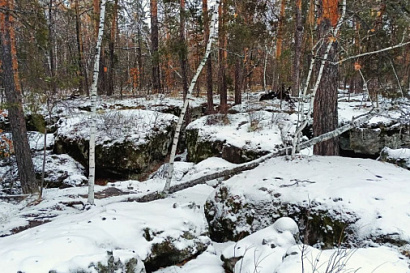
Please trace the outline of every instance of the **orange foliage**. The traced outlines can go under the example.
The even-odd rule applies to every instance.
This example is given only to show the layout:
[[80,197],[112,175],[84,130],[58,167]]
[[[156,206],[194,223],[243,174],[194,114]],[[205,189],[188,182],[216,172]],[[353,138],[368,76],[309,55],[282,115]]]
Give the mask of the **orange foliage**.
[[355,62],[354,65],[354,69],[357,71],[361,69],[361,65],[357,62]]
[[323,12],[322,19],[329,19],[330,23],[334,28],[337,24],[339,17],[338,0],[322,0],[323,8]]
[[139,71],[137,67],[133,68],[130,68],[130,73],[133,89],[136,89],[138,87],[139,75]]

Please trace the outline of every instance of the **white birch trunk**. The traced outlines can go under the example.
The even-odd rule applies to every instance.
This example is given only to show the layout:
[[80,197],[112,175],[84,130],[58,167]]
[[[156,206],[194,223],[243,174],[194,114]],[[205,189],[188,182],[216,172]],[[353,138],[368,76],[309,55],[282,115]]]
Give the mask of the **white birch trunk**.
[[[215,35],[216,23],[218,19],[218,13],[214,12],[211,22],[212,26],[210,32],[210,36],[207,45],[205,54],[202,60],[197,69],[196,73],[193,78],[189,87],[187,95],[177,124],[175,133],[173,139],[173,141],[170,158],[167,170],[166,181],[163,191],[163,194],[166,195],[168,194],[173,174],[174,166],[174,162],[179,138],[182,125],[189,103],[192,98],[192,93],[195,86],[198,78],[201,72],[207,61],[211,51],[213,41],[215,40]],[[219,2],[218,0],[214,7],[214,11],[218,10]]]
[[93,80],[90,93],[91,103],[90,131],[89,150],[89,167],[88,190],[88,203],[94,206],[94,194],[95,172],[95,147],[96,125],[96,110],[97,92],[97,88],[101,50],[102,39],[104,27],[106,0],[102,0],[101,4],[100,13],[99,27],[96,47],[95,50]]

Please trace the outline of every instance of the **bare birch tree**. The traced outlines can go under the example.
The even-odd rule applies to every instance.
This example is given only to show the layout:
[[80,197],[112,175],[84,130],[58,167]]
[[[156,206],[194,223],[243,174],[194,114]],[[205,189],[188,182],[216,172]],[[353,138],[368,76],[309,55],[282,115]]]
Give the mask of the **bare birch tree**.
[[173,138],[173,142],[171,152],[170,159],[167,170],[166,181],[163,191],[163,195],[168,195],[170,187],[173,174],[175,156],[181,129],[185,114],[188,108],[189,102],[192,98],[192,93],[196,84],[198,78],[209,57],[211,51],[212,45],[215,39],[215,26],[218,19],[218,13],[215,11],[218,10],[219,2],[217,1],[214,7],[214,12],[212,17],[211,24],[212,22],[212,27],[210,31],[210,35],[208,41],[205,54],[201,62],[198,67],[189,87],[186,99],[185,99],[183,107],[177,124],[175,133]]
[[89,170],[88,193],[88,203],[94,206],[94,194],[95,172],[95,147],[96,125],[96,110],[97,92],[97,88],[99,72],[99,68],[101,49],[102,39],[104,27],[106,0],[102,0],[101,4],[99,25],[97,41],[95,49],[94,64],[93,80],[91,88],[91,95],[90,93],[91,101],[91,118],[90,129],[89,152]]

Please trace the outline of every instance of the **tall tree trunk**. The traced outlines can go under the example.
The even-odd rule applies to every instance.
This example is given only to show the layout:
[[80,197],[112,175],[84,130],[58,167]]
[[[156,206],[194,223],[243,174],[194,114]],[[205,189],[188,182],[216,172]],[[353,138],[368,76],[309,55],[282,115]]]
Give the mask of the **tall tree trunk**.
[[219,29],[218,33],[219,37],[219,57],[218,86],[218,90],[220,97],[220,107],[219,112],[225,114],[227,113],[227,107],[228,109],[227,100],[227,88],[226,77],[227,55],[227,50],[226,27],[225,22],[226,20],[225,15],[227,8],[227,0],[222,0],[222,3],[218,6],[219,20],[219,26],[218,24]]
[[235,97],[235,105],[240,104],[241,104],[242,98],[242,82],[243,84],[242,75],[242,65],[241,58],[237,57],[236,56],[235,63],[235,85],[234,89]]
[[100,12],[98,33],[96,45],[95,49],[94,64],[93,80],[91,88],[91,119],[90,130],[89,153],[89,165],[88,198],[88,203],[94,206],[94,194],[95,172],[95,148],[96,126],[96,112],[97,90],[100,64],[99,60],[101,55],[102,39],[104,27],[105,14],[106,0],[102,0]]
[[138,27],[138,31],[137,46],[138,44],[137,51],[138,69],[138,84],[139,90],[141,90],[143,85],[144,79],[144,75],[142,57],[142,50],[141,35],[141,31]]
[[299,94],[300,84],[301,59],[302,52],[303,34],[304,30],[303,29],[302,6],[302,0],[295,0],[295,29],[294,38],[295,42],[294,51],[294,57],[293,61],[292,78],[293,82],[292,93],[295,97]]
[[[324,66],[323,74],[315,97],[313,119],[313,133],[315,137],[336,129],[338,125],[338,111],[337,107],[338,85],[338,67],[327,62],[326,62]],[[325,39],[319,56],[324,56],[327,47],[329,43],[333,43],[328,54],[327,60],[331,62],[335,62],[337,57],[337,43],[333,41],[335,38],[328,32],[331,28],[336,26],[339,18],[338,4],[338,0],[319,0],[318,15],[318,34],[320,39]],[[334,138],[329,140],[319,143],[314,146],[314,154],[319,155],[339,155],[338,138]]]
[[18,69],[14,41],[13,20],[10,13],[14,8],[13,0],[0,0],[0,7],[2,10],[0,14],[1,50],[3,79],[8,109],[9,119],[11,127],[14,148],[18,169],[19,177],[23,193],[38,193],[39,189],[35,176],[33,164],[27,136],[27,132],[22,103],[22,97],[21,90],[17,84],[18,80]]
[[[209,114],[214,113],[213,90],[212,63],[212,59],[213,58],[209,57],[206,64],[206,76],[207,98],[207,113]],[[202,5],[202,9],[204,20],[204,26],[205,44],[207,44],[210,38],[209,36],[210,34],[209,18],[208,9],[208,2],[207,0],[203,0]]]
[[84,91],[87,96],[91,95],[89,94],[88,81],[88,75],[85,63],[84,56],[83,44],[82,35],[82,30],[81,19],[79,9],[79,5],[78,0],[75,0],[75,6],[76,28],[76,34],[77,44],[78,56],[79,78],[80,76],[79,90],[80,94],[84,94]]
[[114,94],[114,70],[115,62],[114,58],[115,58],[114,52],[116,36],[117,24],[117,18],[118,0],[115,0],[114,3],[113,13],[113,17],[111,27],[110,39],[109,48],[109,68],[107,72],[108,72],[108,86],[107,95],[110,96]]
[[273,90],[276,86],[278,89],[280,85],[283,77],[281,74],[282,74],[282,67],[281,62],[282,64],[281,58],[282,54],[283,36],[283,28],[285,20],[285,16],[286,0],[281,0],[280,11],[278,24],[277,37],[276,44],[275,65],[275,77],[273,80]]
[[159,45],[158,28],[158,17],[157,13],[158,9],[158,5],[157,0],[150,0],[151,23],[151,42],[152,52],[151,50],[152,58],[152,82],[153,92],[155,93],[159,93],[161,88],[160,84],[160,80],[159,57],[159,53],[158,49]]
[[48,11],[48,31],[49,61],[50,81],[52,93],[55,94],[57,93],[56,77],[56,73],[54,47],[54,26],[53,5],[53,0],[49,0]]
[[187,95],[188,89],[187,68],[187,47],[185,39],[185,0],[180,0],[180,34],[179,32],[180,38],[180,55],[181,73],[182,77],[183,95],[183,99],[185,100]]

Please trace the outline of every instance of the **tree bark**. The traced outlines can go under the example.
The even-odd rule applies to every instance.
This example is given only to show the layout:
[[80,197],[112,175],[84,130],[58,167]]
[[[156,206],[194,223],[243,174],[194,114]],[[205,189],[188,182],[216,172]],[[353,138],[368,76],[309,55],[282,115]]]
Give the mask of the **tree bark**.
[[227,88],[226,77],[227,55],[227,50],[226,27],[225,22],[226,20],[225,15],[227,8],[227,0],[222,0],[222,3],[218,6],[219,19],[219,23],[218,25],[219,29],[218,33],[219,39],[219,57],[218,86],[218,90],[220,97],[220,106],[219,113],[226,114],[228,109],[227,98]]
[[187,67],[187,47],[185,37],[185,0],[180,0],[180,34],[179,32],[180,38],[180,58],[181,70],[182,80],[183,94],[183,98],[185,101],[188,91],[188,81],[187,76],[188,78]]
[[54,27],[53,4],[53,0],[49,0],[48,13],[48,42],[49,60],[50,82],[52,94],[56,95],[57,91],[56,78],[56,73],[54,47]]
[[283,28],[285,20],[285,16],[286,0],[281,0],[280,11],[278,25],[277,34],[276,47],[275,62],[274,67],[275,65],[275,76],[273,80],[273,84],[272,89],[275,90],[275,87],[280,88],[281,83],[283,76],[281,75],[282,73],[282,67],[281,63],[282,63],[281,57],[282,55],[283,33]]
[[242,86],[243,82],[242,71],[242,66],[241,59],[238,57],[236,57],[235,64],[235,86],[234,90],[235,96],[235,105],[240,104],[241,104],[242,98]]
[[292,93],[295,97],[299,95],[300,85],[301,60],[302,52],[303,34],[304,30],[303,28],[302,7],[302,0],[295,0],[295,26],[294,41],[295,39],[294,54],[292,74],[293,84]]
[[114,53],[116,36],[117,24],[117,18],[118,0],[114,1],[113,13],[113,17],[111,27],[110,39],[109,48],[109,56],[108,77],[108,84],[107,95],[110,96],[114,94],[114,75],[115,57]]
[[88,75],[85,63],[84,56],[83,44],[82,35],[82,28],[81,19],[79,11],[79,5],[78,0],[75,0],[75,6],[76,28],[76,34],[77,44],[78,56],[79,78],[80,76],[79,90],[80,94],[84,94],[84,92],[87,96],[91,95],[89,94],[88,81]]
[[[212,66],[212,58],[208,58],[206,65],[206,76],[207,98],[207,113],[210,114],[215,112],[213,98],[213,87]],[[202,7],[203,9],[204,27],[205,44],[207,44],[210,38],[209,16],[208,11],[208,2],[207,0],[203,0]]]
[[[327,62],[324,65],[323,74],[314,100],[313,131],[314,136],[318,136],[333,130],[337,128],[338,124],[338,67]],[[319,22],[318,31],[319,39],[325,39],[319,56],[324,56],[328,45],[332,43],[327,58],[330,62],[335,62],[337,57],[337,43],[329,32],[331,28],[336,26],[339,17],[338,6],[338,0],[319,0]],[[338,141],[336,137],[331,139],[314,145],[314,154],[319,155],[339,155],[339,150]],[[321,69],[319,66],[317,70]]]
[[95,147],[96,125],[96,107],[97,93],[97,89],[99,74],[101,50],[102,39],[104,27],[106,0],[102,0],[101,5],[99,21],[98,33],[96,47],[95,46],[94,67],[93,80],[91,88],[91,119],[90,130],[89,153],[89,165],[88,198],[88,203],[94,206],[94,194],[95,172]]
[[151,40],[152,68],[152,82],[153,92],[155,93],[159,93],[161,88],[160,81],[159,55],[159,49],[158,51],[159,46],[158,27],[158,17],[157,13],[158,9],[158,5],[157,0],[150,0],[151,23]]
[[14,7],[12,0],[0,0],[0,8],[4,9],[0,15],[0,28],[1,46],[2,50],[1,54],[2,60],[3,84],[4,84],[11,130],[12,132],[13,143],[18,169],[19,177],[23,193],[27,194],[38,193],[39,189],[35,176],[33,164],[27,136],[27,132],[22,103],[22,96],[21,91],[16,85],[16,80],[18,83],[18,76],[17,71],[18,67],[16,67],[17,61],[13,62],[13,55],[16,56],[15,48],[12,44],[15,42],[11,34],[13,27],[13,21],[10,12]]

